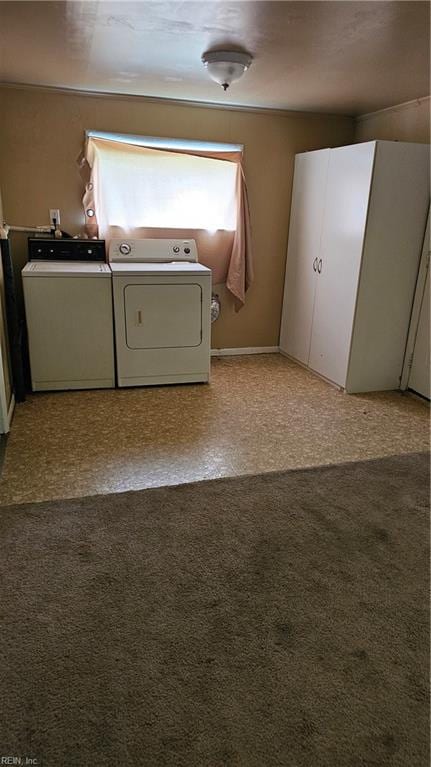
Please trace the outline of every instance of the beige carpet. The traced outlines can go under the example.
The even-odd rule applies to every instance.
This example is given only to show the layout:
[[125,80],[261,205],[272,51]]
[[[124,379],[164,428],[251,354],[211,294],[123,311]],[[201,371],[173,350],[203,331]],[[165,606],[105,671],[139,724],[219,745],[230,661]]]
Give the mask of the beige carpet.
[[320,468],[213,481],[127,493],[9,507],[0,510],[1,625],[0,644],[0,754],[36,758],[43,767],[138,766],[148,767],[424,767],[428,764],[428,553],[429,456],[419,454]]

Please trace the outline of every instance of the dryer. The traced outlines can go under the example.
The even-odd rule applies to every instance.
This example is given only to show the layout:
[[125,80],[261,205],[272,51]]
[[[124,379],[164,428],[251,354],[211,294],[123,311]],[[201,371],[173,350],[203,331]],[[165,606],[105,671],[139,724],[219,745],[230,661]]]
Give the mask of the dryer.
[[119,387],[200,382],[208,382],[210,375],[210,338],[211,270],[197,262],[197,249],[194,240],[164,239],[141,239],[133,240],[113,239],[110,244],[109,259],[113,282],[117,382]]

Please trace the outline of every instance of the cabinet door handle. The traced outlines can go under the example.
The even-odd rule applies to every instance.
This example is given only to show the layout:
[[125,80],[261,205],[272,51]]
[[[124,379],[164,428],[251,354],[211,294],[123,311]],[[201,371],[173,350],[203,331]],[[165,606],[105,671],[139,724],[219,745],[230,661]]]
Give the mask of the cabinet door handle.
[[136,323],[138,326],[142,325],[142,311],[140,310],[139,309],[136,313]]
[[315,271],[316,273],[317,268],[317,264],[318,260],[317,257],[316,257],[313,262],[313,271]]
[[317,269],[318,273],[320,274],[322,270],[322,259],[319,259]]

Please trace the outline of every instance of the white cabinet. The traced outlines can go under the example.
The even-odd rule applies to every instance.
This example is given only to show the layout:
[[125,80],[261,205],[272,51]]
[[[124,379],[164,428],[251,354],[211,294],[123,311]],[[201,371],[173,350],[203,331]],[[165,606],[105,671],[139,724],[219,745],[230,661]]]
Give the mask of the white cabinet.
[[429,147],[425,145],[379,141],[297,155],[296,160],[279,350],[350,392],[356,392],[399,388],[416,279],[429,199]]
[[430,232],[430,220],[428,216],[428,222],[419,270],[408,339],[402,383],[402,389],[408,388],[429,400],[431,399],[430,362],[430,257],[431,253]]
[[409,381],[409,388],[430,400],[431,398],[430,375],[430,290],[429,269],[428,269],[420,315]]
[[[280,344],[283,349],[289,349],[289,353],[301,362],[307,365],[309,356],[315,287],[317,279],[317,265],[323,219],[328,166],[330,150],[314,152],[297,155],[295,162],[295,180],[293,190],[289,236],[289,251],[296,256],[289,261],[289,278],[285,284],[284,313],[281,328]],[[314,254],[313,270],[310,270],[309,257]]]

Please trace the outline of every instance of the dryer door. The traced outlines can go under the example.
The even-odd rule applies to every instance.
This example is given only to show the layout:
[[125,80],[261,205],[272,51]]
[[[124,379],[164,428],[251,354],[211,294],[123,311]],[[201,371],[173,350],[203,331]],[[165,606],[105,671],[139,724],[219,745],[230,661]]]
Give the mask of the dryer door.
[[200,346],[202,338],[202,290],[199,284],[180,284],[155,284],[127,285],[124,289],[125,322],[126,330],[126,344],[131,349],[156,349]]

